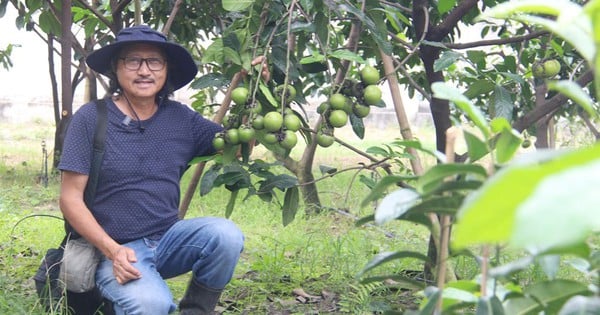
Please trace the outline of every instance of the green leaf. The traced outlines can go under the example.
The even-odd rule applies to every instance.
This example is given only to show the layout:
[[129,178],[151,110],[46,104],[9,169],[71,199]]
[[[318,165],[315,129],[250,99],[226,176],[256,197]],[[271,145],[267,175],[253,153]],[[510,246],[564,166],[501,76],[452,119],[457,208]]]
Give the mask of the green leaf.
[[[398,274],[389,274],[391,275],[378,276],[363,278],[360,283],[363,284],[367,284],[373,282],[382,283],[389,280],[393,280],[395,283],[392,287],[407,289],[415,291],[425,289],[426,283],[422,281]],[[388,312],[384,313],[388,315]]]
[[299,62],[301,64],[321,63],[326,61],[327,60],[325,56],[321,54],[315,53],[313,53],[313,55],[301,58]]
[[276,108],[280,105],[279,104],[271,92],[271,91],[268,86],[263,83],[262,83],[258,85],[261,92],[263,95],[272,106]]
[[39,19],[39,23],[40,27],[44,32],[48,34],[52,34],[58,37],[62,37],[61,36],[62,31],[60,23],[52,12],[47,9],[40,14]]
[[[583,13],[582,7],[572,1],[566,0],[545,1],[543,0],[525,0],[521,1],[511,1],[500,4],[486,11],[476,19],[479,20],[489,18],[512,19],[529,24],[537,25],[561,37],[573,45],[590,64],[594,63],[595,48],[593,39],[590,35],[592,34],[592,23],[590,17]],[[556,20],[525,14],[530,13],[557,16]]]
[[466,130],[463,130],[463,135],[467,146],[469,158],[471,162],[477,161],[489,153],[489,148],[486,142],[482,141],[479,137],[470,132]]
[[215,179],[215,185],[225,185],[234,190],[245,188],[249,187],[251,183],[250,176],[248,172],[237,163],[231,163],[226,165],[223,169],[223,173]]
[[283,226],[286,226],[294,220],[299,206],[299,190],[297,186],[286,189],[284,198],[284,202],[282,210],[282,218]]
[[454,215],[459,208],[463,200],[464,199],[462,195],[453,195],[449,196],[437,196],[429,198],[414,206],[407,210],[409,214],[420,213],[428,213],[445,214]]
[[[359,9],[351,5],[342,4],[337,7],[342,12],[349,12],[354,15],[364,24],[379,47],[385,54],[390,55],[392,54],[392,46],[388,39],[386,29],[380,29],[376,23]],[[379,22],[383,22],[383,18],[378,18]],[[325,29],[329,28],[327,26]]]
[[558,314],[559,315],[583,315],[600,314],[600,297],[596,296],[587,296],[577,295],[570,298],[563,306]]
[[0,18],[4,17],[4,16],[6,12],[6,8],[9,1],[5,0],[1,0],[3,1],[0,1]]
[[420,197],[420,195],[413,190],[409,189],[398,189],[384,197],[379,204],[375,212],[375,222],[380,225],[398,218],[414,205],[416,204]]
[[257,191],[260,193],[269,192],[276,188],[282,191],[295,186],[298,185],[298,178],[285,174],[281,174],[277,175],[267,178],[261,182],[260,189]]
[[337,59],[354,61],[358,63],[363,64],[365,63],[365,60],[358,54],[350,51],[346,49],[342,49],[334,51],[329,55],[329,56],[333,58],[337,58]]
[[548,314],[556,314],[563,302],[575,295],[590,293],[586,285],[576,281],[559,279],[561,280],[541,281],[535,282],[530,286],[523,289],[524,297],[514,298],[509,298],[505,303],[505,310],[506,314],[516,315],[523,314],[536,314],[541,311],[545,311]]
[[504,309],[501,302],[498,297],[494,295],[490,297],[488,296],[484,297],[480,297],[477,302],[476,315],[505,315]]
[[462,57],[462,54],[451,50],[447,50],[442,53],[438,59],[434,61],[434,71],[441,71],[445,69],[451,65],[456,63],[456,61]]
[[255,0],[222,0],[222,4],[223,8],[227,11],[233,11],[233,12],[246,10],[247,8],[253,5],[254,1]]
[[214,63],[219,65],[223,65],[225,61],[224,58],[223,46],[223,42],[222,38],[217,38],[208,46],[204,52],[202,59],[202,63],[207,64]]
[[231,215],[235,206],[236,199],[239,192],[239,190],[235,190],[231,192],[230,197],[226,206],[225,216],[226,218],[230,218]]
[[206,171],[205,171],[200,183],[200,196],[204,196],[208,194],[212,189],[214,187],[214,183],[219,174],[220,167],[219,166],[215,164]]
[[555,153],[549,156],[542,152],[530,155],[528,160],[519,160],[497,172],[478,190],[469,196],[459,211],[453,234],[453,245],[460,248],[479,243],[493,243],[510,241],[514,246],[540,252],[553,248],[567,248],[571,246],[577,246],[593,232],[600,230],[600,216],[596,215],[597,206],[600,202],[600,195],[595,191],[600,183],[600,176],[590,176],[590,174],[600,174],[600,144],[578,150]]
[[385,252],[377,254],[372,260],[368,262],[366,266],[359,272],[357,276],[359,277],[376,267],[388,262],[396,260],[409,258],[413,259],[417,259],[423,262],[429,262],[429,258],[427,256],[417,252],[407,251],[398,251],[396,252]]
[[468,58],[472,63],[476,64],[478,69],[481,70],[485,70],[486,66],[486,52],[479,50],[470,50],[466,52]]
[[449,86],[441,82],[436,82],[431,85],[435,98],[444,99],[451,101],[466,114],[469,119],[481,130],[485,137],[489,139],[490,135],[490,131],[484,116],[478,108],[466,97],[457,89]]
[[374,215],[368,215],[364,217],[359,219],[355,222],[355,226],[359,227],[363,225],[370,223],[368,222],[374,221]]
[[573,12],[570,14],[575,14],[582,10],[580,6],[568,0],[555,0],[551,1],[537,0],[523,0],[519,1],[512,1],[504,3],[501,3],[483,12],[476,20],[482,20],[488,18],[507,19],[522,13],[533,13],[557,16],[564,11]]
[[598,118],[598,113],[594,107],[594,102],[588,93],[585,92],[581,86],[574,82],[569,80],[562,80],[558,81],[548,81],[547,85],[550,90],[554,90],[559,92],[565,95],[577,103],[593,118]]
[[439,299],[442,298],[442,291],[435,287],[430,286],[425,289],[425,292],[427,297],[426,301],[425,306],[421,308],[420,312],[417,314],[426,315],[435,314],[435,310]]
[[414,179],[416,177],[410,176],[390,175],[383,177],[365,198],[361,203],[361,207],[365,206],[370,202],[377,200],[382,197],[385,192],[388,188],[388,187],[392,185],[396,185],[402,181]]
[[495,147],[496,159],[498,163],[503,164],[511,160],[517,151],[521,147],[522,140],[519,134],[516,130],[512,129],[506,130],[506,129],[501,131],[496,140]]
[[213,160],[214,160],[219,156],[217,155],[212,155],[208,156],[201,156],[193,158],[188,164],[191,165],[197,164],[203,162],[207,162]]
[[456,0],[438,0],[437,8],[440,15],[448,12],[455,6],[456,2]]
[[470,99],[477,97],[477,96],[486,94],[494,90],[496,84],[486,79],[482,79],[474,82],[470,84],[468,88],[464,93],[465,96]]
[[491,96],[491,103],[494,114],[493,117],[503,117],[508,121],[512,121],[513,117],[513,113],[514,105],[510,92],[505,88],[499,85],[495,85],[493,94]]
[[336,168],[325,165],[319,165],[319,169],[322,175],[323,174],[332,174],[338,171],[338,169]]
[[230,80],[226,77],[220,73],[210,73],[200,77],[192,82],[190,86],[192,89],[199,90],[211,87],[217,88],[221,88],[226,86],[230,84]]
[[418,192],[424,195],[429,193],[441,185],[445,178],[461,176],[474,175],[479,178],[486,178],[487,176],[486,170],[480,165],[474,164],[452,163],[445,163],[443,164],[438,164],[432,167],[417,180],[416,188]]
[[352,129],[356,135],[359,139],[364,139],[365,131],[365,127],[363,121],[363,119],[358,117],[352,113],[352,114],[349,115],[352,128]]

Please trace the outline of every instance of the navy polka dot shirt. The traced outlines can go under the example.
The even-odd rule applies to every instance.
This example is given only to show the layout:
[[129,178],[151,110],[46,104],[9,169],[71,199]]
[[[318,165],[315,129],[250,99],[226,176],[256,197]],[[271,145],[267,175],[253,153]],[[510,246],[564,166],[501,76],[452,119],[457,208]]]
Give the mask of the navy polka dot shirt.
[[[108,122],[106,136],[104,157],[99,176],[96,196],[90,209],[99,223],[112,238],[121,243],[162,233],[178,220],[178,208],[180,196],[180,180],[191,159],[198,156],[210,155],[215,153],[212,143],[215,134],[223,130],[221,126],[204,118],[198,113],[176,101],[166,100],[159,106],[158,110],[150,119],[139,122],[127,119],[110,98],[105,101],[108,109]],[[93,102],[84,105],[73,115],[65,139],[59,169],[89,175],[91,167],[94,131],[96,122],[96,106]]]

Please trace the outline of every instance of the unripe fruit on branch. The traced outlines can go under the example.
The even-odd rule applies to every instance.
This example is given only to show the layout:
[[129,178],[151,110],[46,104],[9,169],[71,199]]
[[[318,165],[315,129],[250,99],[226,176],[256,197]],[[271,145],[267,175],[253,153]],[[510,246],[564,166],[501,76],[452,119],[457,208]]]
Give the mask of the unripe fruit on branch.
[[363,97],[364,100],[367,105],[374,105],[380,102],[382,97],[382,92],[380,88],[378,86],[374,85],[369,85],[365,87]]
[[328,117],[328,121],[331,126],[337,128],[342,127],[346,124],[348,120],[348,116],[346,112],[343,110],[332,110],[329,115]]
[[334,142],[335,140],[333,136],[320,132],[317,134],[316,140],[317,138],[317,144],[322,147],[327,147],[331,146]]
[[248,100],[249,92],[247,88],[245,87],[238,87],[233,90],[232,89],[231,97],[232,101],[237,105],[239,105],[246,104]]
[[239,136],[238,129],[237,129],[233,128],[235,129],[230,129],[226,131],[225,136],[226,143],[233,144],[233,145],[238,144],[239,144]]
[[561,68],[560,62],[554,59],[550,59],[543,62],[544,63],[537,62],[532,65],[532,74],[537,78],[551,78],[555,76],[560,72]]
[[294,132],[299,130],[301,128],[302,124],[301,120],[296,115],[292,113],[293,114],[286,114],[284,117],[284,124],[283,122],[284,127],[288,130],[294,131]]
[[344,109],[346,105],[347,99],[343,94],[339,93],[334,93],[336,94],[331,95],[329,99],[329,103],[332,109],[336,110],[340,109]]
[[375,67],[367,65],[362,68],[362,69],[360,73],[361,75],[362,82],[366,85],[371,85],[376,84],[379,80],[380,78],[378,70]]
[[222,133],[217,133],[219,134],[216,134],[212,142],[213,147],[218,151],[223,149],[225,145],[225,141],[224,137]]
[[353,108],[353,113],[359,118],[363,118],[367,116],[370,112],[370,106],[363,105],[359,104],[355,104]]
[[268,131],[273,132],[279,130],[283,125],[283,118],[281,114],[277,111],[273,111],[268,113],[264,116],[264,128]]
[[238,128],[238,133],[239,141],[243,143],[247,143],[253,139],[254,139],[255,135],[255,130],[247,125],[243,125]]
[[297,143],[297,138],[296,134],[292,131],[290,130],[286,130],[283,135],[283,139],[280,140],[279,143],[282,148],[289,150],[293,148]]

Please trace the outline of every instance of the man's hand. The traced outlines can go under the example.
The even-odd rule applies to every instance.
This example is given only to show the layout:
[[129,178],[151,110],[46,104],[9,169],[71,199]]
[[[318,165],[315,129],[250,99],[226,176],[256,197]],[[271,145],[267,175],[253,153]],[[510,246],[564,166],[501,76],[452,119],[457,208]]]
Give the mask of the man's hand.
[[271,74],[268,68],[268,65],[266,61],[266,57],[264,56],[260,56],[251,61],[251,65],[253,66],[257,65],[262,64],[261,71],[261,77],[262,77],[264,81],[268,82],[270,80]]
[[140,279],[142,275],[139,270],[135,268],[132,264],[137,261],[136,255],[134,250],[125,246],[120,246],[114,254],[112,259],[113,263],[113,273],[118,283],[122,285],[132,280]]

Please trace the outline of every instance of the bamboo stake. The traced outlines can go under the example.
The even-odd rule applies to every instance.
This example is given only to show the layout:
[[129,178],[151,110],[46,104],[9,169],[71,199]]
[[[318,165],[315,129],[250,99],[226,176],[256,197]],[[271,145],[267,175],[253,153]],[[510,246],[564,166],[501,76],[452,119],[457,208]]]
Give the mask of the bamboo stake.
[[[441,223],[440,246],[438,249],[438,260],[437,264],[438,268],[437,286],[440,291],[443,291],[446,282],[447,262],[449,255],[449,244],[451,220],[450,215],[445,214],[441,216]],[[456,127],[453,126],[446,130],[446,146],[445,151],[446,159],[446,163],[454,163],[455,147],[455,143],[458,131]],[[443,298],[441,295],[436,306],[436,314],[441,314],[441,311]]]
[[[382,59],[386,78],[390,89],[397,119],[400,126],[400,131],[404,140],[412,140],[413,136],[400,92],[399,86],[392,58],[380,50],[380,54]],[[428,215],[432,225],[431,231],[436,248],[440,249],[440,223],[438,217],[433,212]],[[408,152],[415,158],[410,160],[411,166],[416,176],[424,173],[420,158],[417,152],[414,148],[407,148]]]
[[[179,214],[179,218],[184,218],[191,202],[191,200],[199,182],[205,166],[205,162],[199,163],[195,169],[189,184],[182,201],[180,205]],[[233,89],[237,87],[243,75],[242,73],[236,73],[233,78],[231,83],[220,106],[213,119],[213,121],[217,123],[221,123],[225,114],[229,108],[231,101],[231,93]]]

